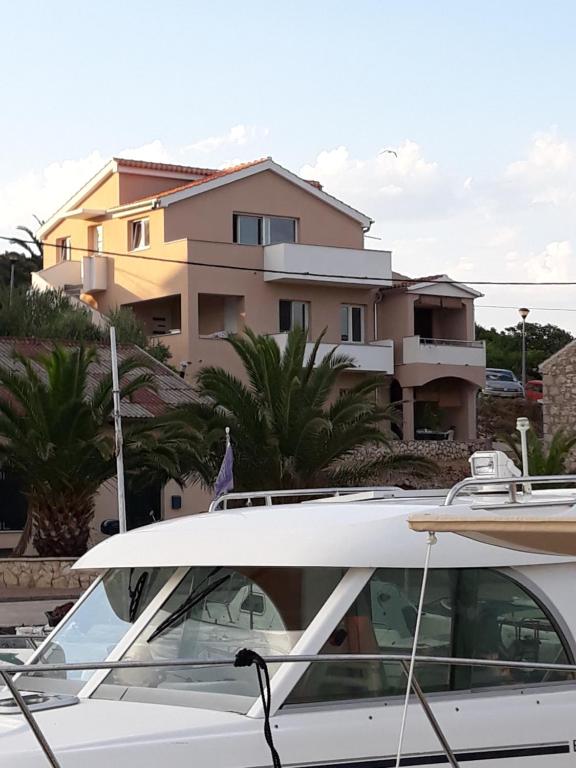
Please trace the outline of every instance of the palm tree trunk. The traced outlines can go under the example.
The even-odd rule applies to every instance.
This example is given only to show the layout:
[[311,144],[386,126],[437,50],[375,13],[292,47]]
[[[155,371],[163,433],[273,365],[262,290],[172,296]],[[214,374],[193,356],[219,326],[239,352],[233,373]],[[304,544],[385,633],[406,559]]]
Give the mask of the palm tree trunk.
[[20,538],[12,553],[13,556],[18,557],[24,556],[32,535],[32,515],[30,509],[29,509],[26,516],[26,521]]
[[38,555],[42,557],[78,557],[87,551],[90,532],[90,523],[94,514],[94,496],[71,496],[63,495],[58,498],[38,499],[31,503],[34,533],[33,543]]

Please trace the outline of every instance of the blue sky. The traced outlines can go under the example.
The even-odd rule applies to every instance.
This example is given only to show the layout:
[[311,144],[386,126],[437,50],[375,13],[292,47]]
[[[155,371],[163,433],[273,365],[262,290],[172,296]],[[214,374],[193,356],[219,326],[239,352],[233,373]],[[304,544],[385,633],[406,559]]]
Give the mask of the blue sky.
[[[521,274],[530,279],[573,279],[576,238],[576,102],[573,97],[573,75],[576,70],[576,6],[573,2],[420,0],[339,2],[176,2],[109,2],[82,4],[65,0],[25,0],[4,6],[0,81],[5,116],[0,125],[0,224],[3,231],[36,212],[44,215],[110,155],[121,153],[215,166],[269,154],[294,171],[316,173],[328,189],[377,219],[372,232],[383,239],[370,244],[393,248],[395,269],[412,275],[446,272],[459,279],[510,279]],[[498,289],[490,290],[480,304],[571,307],[572,289]],[[534,312],[530,319],[556,322],[576,331],[576,312]],[[482,309],[478,320],[500,326],[516,322],[516,311]],[[397,149],[400,161],[377,153],[386,146]]]

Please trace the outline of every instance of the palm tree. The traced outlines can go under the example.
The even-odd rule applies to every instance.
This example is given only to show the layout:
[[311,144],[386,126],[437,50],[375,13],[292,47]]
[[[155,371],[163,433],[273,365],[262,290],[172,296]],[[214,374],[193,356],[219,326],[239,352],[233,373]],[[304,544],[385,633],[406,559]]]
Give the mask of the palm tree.
[[[57,345],[51,353],[32,360],[15,354],[21,370],[0,369],[0,464],[17,477],[28,500],[28,520],[15,554],[23,554],[31,536],[37,553],[42,556],[78,556],[86,550],[96,494],[100,486],[116,475],[115,439],[109,422],[113,403],[111,375],[106,376],[95,386],[89,387],[89,367],[96,359],[96,351],[82,346],[71,350]],[[124,457],[127,480],[132,483],[155,482],[181,478],[180,462],[192,451],[195,443],[182,440],[182,431],[175,420],[160,417],[126,424],[124,431]],[[143,359],[130,358],[123,361],[119,367],[121,398],[129,398],[143,388],[154,388],[151,373],[142,369]]]
[[213,486],[222,457],[224,428],[230,427],[234,451],[234,478],[236,491],[248,491],[360,484],[383,470],[411,467],[415,474],[429,474],[435,465],[428,461],[409,456],[381,455],[362,455],[360,449],[370,446],[387,446],[389,438],[383,429],[383,422],[393,418],[393,409],[380,404],[376,394],[385,382],[380,376],[363,377],[350,389],[338,391],[341,374],[353,368],[353,359],[340,353],[335,348],[320,360],[319,348],[323,334],[315,342],[308,357],[306,333],[300,329],[290,331],[283,353],[273,338],[246,330],[244,334],[231,336],[227,340],[242,361],[246,383],[220,367],[205,367],[197,374],[197,390],[201,401],[185,408],[176,415],[196,425],[203,424],[206,449],[202,480]]
[[[561,475],[566,473],[566,464],[572,450],[576,445],[576,433],[564,430],[558,430],[553,436],[547,447],[542,439],[538,437],[531,428],[527,433],[528,461],[530,475]],[[517,435],[503,435],[502,438],[514,452],[518,465],[522,466],[521,444]]]

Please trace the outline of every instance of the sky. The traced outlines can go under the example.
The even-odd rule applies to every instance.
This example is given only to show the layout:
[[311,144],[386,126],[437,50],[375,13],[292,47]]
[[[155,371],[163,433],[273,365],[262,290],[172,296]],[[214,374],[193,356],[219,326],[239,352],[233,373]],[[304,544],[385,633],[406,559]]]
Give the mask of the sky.
[[[3,105],[0,127],[0,234],[12,234],[17,224],[34,225],[33,216],[46,217],[114,155],[219,168],[268,155],[295,172],[321,181],[327,190],[375,219],[367,246],[392,250],[394,270],[412,276],[445,273],[458,281],[576,280],[576,101],[574,95],[576,4],[570,0],[413,0],[301,1],[279,3],[258,0],[197,2],[133,0],[81,4],[67,0],[22,0],[2,6],[0,89]],[[576,334],[575,287],[486,287],[477,303],[477,322],[500,329],[518,322],[518,306],[531,307],[530,321],[559,324]]]

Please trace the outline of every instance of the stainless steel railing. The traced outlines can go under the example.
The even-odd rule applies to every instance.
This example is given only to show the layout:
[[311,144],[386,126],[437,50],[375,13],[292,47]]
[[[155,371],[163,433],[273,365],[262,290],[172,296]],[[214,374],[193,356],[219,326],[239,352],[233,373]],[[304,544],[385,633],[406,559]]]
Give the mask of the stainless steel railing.
[[[183,659],[168,661],[115,661],[44,664],[0,665],[0,675],[13,698],[30,727],[39,745],[51,768],[61,768],[58,760],[45,737],[24,697],[15,684],[12,678],[16,674],[96,670],[193,667],[198,668],[217,666],[221,667],[234,665],[235,658],[213,660]],[[262,657],[266,663],[325,663],[376,662],[400,664],[405,672],[412,656],[406,654],[301,654],[297,655],[278,655]],[[438,657],[416,656],[414,660],[415,664],[436,664],[445,665],[552,671],[576,673],[576,664],[505,661],[490,659],[474,659],[458,657]],[[412,687],[432,728],[437,736],[450,764],[457,767],[458,763],[435,718],[425,697],[416,680],[414,679]]]
[[508,488],[512,500],[516,499],[516,486],[524,484],[576,484],[576,475],[570,475],[523,476],[504,478],[488,478],[484,479],[477,477],[466,478],[453,486],[449,491],[444,502],[444,506],[451,506],[460,493],[466,488],[482,486],[503,486]]

